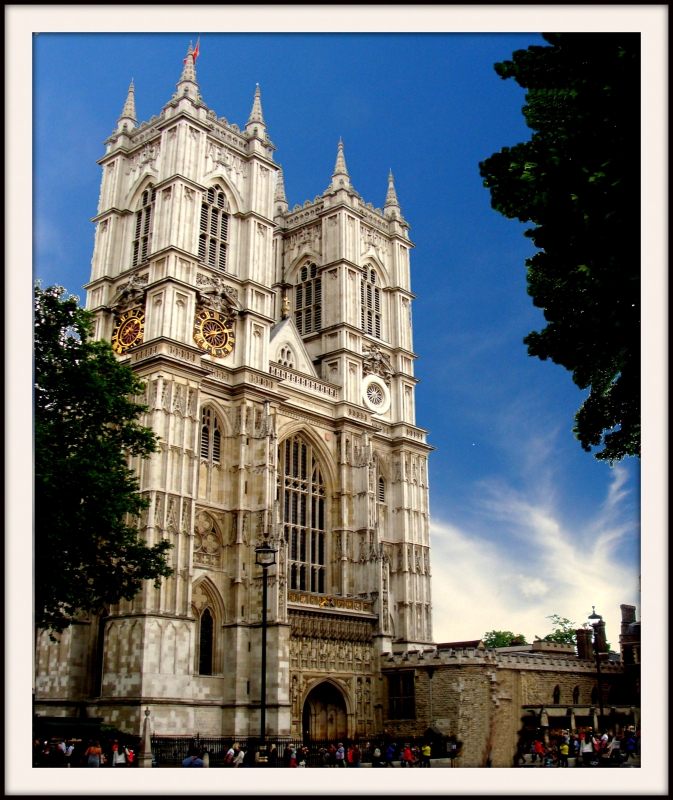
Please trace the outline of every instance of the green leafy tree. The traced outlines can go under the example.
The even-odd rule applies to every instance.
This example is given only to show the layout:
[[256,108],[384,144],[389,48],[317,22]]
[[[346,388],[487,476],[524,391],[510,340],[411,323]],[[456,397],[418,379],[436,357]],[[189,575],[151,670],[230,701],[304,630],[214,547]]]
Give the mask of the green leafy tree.
[[576,627],[575,623],[566,618],[561,617],[560,615],[555,614],[545,617],[551,620],[552,626],[552,632],[543,637],[542,641],[576,645]]
[[510,631],[499,631],[494,630],[486,632],[482,638],[484,643],[488,648],[505,647],[515,645],[523,645],[527,644],[524,634],[515,634]]
[[147,408],[131,399],[143,393],[144,386],[128,367],[119,363],[109,343],[92,339],[92,315],[78,306],[76,297],[66,297],[63,287],[42,288],[35,286],[35,625],[61,632],[78,613],[103,610],[103,605],[135,597],[145,579],[153,579],[158,587],[160,578],[172,574],[165,555],[171,544],[164,540],[148,548],[133,524],[148,503],[139,495],[137,478],[128,464],[130,456],[148,457],[156,448],[156,434],[136,421]]
[[612,464],[626,456],[640,456],[640,112],[640,35],[632,33],[556,33],[543,35],[550,46],[535,46],[515,52],[510,60],[494,65],[502,79],[512,78],[527,91],[523,115],[533,132],[531,141],[502,149],[480,164],[480,173],[491,193],[491,206],[505,216],[536,224],[524,233],[540,250],[526,261],[529,295],[544,312],[546,327],[525,337],[529,355],[560,364],[572,372],[574,384],[590,392],[575,415],[574,434],[586,451],[604,446],[593,455]]

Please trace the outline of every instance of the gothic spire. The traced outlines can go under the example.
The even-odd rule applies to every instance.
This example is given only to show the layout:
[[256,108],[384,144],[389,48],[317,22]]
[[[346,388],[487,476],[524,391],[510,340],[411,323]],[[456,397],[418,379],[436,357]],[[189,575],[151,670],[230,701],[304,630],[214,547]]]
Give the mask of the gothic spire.
[[394,180],[393,175],[391,170],[388,177],[388,188],[384,208],[393,207],[400,208],[395,189],[394,184]]
[[284,183],[282,167],[279,166],[276,188],[274,198],[274,202],[287,203],[284,187]]
[[275,214],[277,216],[283,216],[288,210],[288,204],[286,198],[284,187],[284,183],[282,167],[279,166],[276,187],[274,196]]
[[346,166],[344,155],[344,146],[340,136],[338,147],[338,152],[335,167],[334,173],[332,177],[333,179],[338,176],[342,176],[349,177]]
[[121,116],[118,121],[118,126],[120,129],[125,122],[131,122],[130,128],[137,125],[134,97],[134,83],[132,78],[127,97]]
[[260,124],[266,127],[264,122],[261,104],[261,95],[259,85],[257,83],[251,112],[247,125],[254,123]]
[[178,85],[185,82],[190,82],[196,84],[195,59],[195,52],[190,42],[186,58],[183,61],[184,65],[180,81]]

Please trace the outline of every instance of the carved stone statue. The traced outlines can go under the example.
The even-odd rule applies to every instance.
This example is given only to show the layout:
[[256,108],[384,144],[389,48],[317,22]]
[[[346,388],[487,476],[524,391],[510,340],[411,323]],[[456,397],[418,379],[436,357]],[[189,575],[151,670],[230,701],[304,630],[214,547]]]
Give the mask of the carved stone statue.
[[363,376],[369,374],[373,374],[377,375],[383,379],[388,386],[394,374],[389,358],[381,350],[380,346],[374,343],[368,347],[363,347],[363,352],[367,354],[363,362]]
[[145,289],[148,279],[148,274],[140,276],[133,274],[127,283],[121,285],[116,293],[110,302],[110,308],[117,313],[142,305],[144,296]]

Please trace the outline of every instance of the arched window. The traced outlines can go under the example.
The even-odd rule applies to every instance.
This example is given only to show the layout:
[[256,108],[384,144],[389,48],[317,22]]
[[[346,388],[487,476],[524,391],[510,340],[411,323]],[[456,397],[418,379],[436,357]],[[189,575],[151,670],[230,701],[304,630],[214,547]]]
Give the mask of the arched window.
[[553,691],[553,704],[555,705],[559,705],[561,695],[560,688],[557,684]]
[[295,323],[300,334],[306,334],[320,330],[322,326],[322,314],[321,310],[322,292],[321,278],[317,276],[317,265],[311,262],[300,269],[299,280],[295,288]]
[[140,210],[136,211],[133,243],[132,246],[133,250],[132,263],[134,267],[146,261],[151,251],[151,240],[153,225],[154,207],[156,191],[151,183],[142,195],[142,204]]
[[279,474],[278,492],[283,514],[285,539],[288,544],[290,588],[322,593],[326,592],[326,489],[320,466],[312,447],[300,434],[290,437],[281,443],[278,454]]
[[594,686],[591,692],[591,704],[594,705],[598,704],[599,701],[598,688],[597,686]]
[[213,675],[213,643],[214,621],[210,611],[207,607],[201,614],[199,625],[199,674],[204,675]]
[[211,461],[214,463],[220,463],[221,447],[221,433],[219,423],[217,416],[213,413],[211,408],[207,407],[202,410],[201,432],[200,441],[200,453],[201,459]]
[[574,706],[579,704],[580,692],[580,688],[579,686],[575,686],[573,690],[573,702]]
[[284,345],[280,350],[278,357],[278,363],[282,365],[291,369],[294,369],[295,365],[295,359],[294,354],[292,348],[288,345]]
[[376,285],[377,281],[376,272],[372,269],[368,268],[364,268],[361,283],[361,329],[365,333],[379,339],[381,338],[381,303],[380,288]]
[[218,184],[208,189],[201,206],[199,244],[198,259],[214,269],[225,271],[227,262],[227,250],[229,215],[227,211],[228,205],[223,191]]
[[383,477],[379,477],[378,484],[378,500],[381,504],[386,502],[385,497],[385,481]]

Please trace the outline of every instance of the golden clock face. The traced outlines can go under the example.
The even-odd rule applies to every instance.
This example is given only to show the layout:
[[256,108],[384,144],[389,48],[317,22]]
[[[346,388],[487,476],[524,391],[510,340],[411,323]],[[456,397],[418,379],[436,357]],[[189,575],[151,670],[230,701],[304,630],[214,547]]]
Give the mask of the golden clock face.
[[226,357],[232,352],[235,341],[234,322],[218,312],[210,310],[201,310],[196,314],[194,326],[194,339],[199,347],[215,357]]
[[124,312],[118,320],[112,335],[111,343],[113,348],[118,354],[122,354],[131,348],[143,342],[144,334],[144,327],[145,317],[144,312],[140,309],[134,309],[129,311]]

